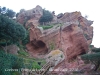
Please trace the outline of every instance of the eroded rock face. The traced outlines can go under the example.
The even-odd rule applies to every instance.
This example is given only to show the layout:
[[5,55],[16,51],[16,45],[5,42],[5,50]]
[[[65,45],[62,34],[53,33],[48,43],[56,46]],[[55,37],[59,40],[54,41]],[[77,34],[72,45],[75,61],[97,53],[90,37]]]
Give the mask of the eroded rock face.
[[17,55],[19,53],[16,53],[20,50],[18,46],[14,45],[11,45],[4,47],[4,50],[8,52],[7,53],[13,54]]
[[76,11],[77,12],[68,13],[66,13],[63,15],[64,16],[59,19],[59,22],[69,24],[75,24],[79,25],[82,30],[83,30],[83,34],[84,34],[87,40],[88,44],[91,44],[92,43],[93,33],[93,27],[91,26],[93,23],[93,21],[88,20],[81,15],[81,13]]
[[[36,41],[41,40],[44,44],[45,42],[45,46],[44,48],[46,49],[38,48],[42,50],[41,51],[43,50],[43,53],[47,52],[47,49],[49,49],[51,44],[53,44],[54,48],[55,49],[59,49],[63,50],[64,54],[65,54],[65,58],[66,60],[70,60],[76,58],[78,54],[79,55],[86,53],[86,52],[88,49],[88,47],[92,41],[93,35],[93,27],[90,25],[94,22],[88,20],[83,17],[82,17],[80,12],[74,12],[70,13],[65,13],[62,18],[60,18],[64,24],[61,28],[59,27],[55,27],[51,29],[46,30],[42,32],[41,31],[40,29],[36,27],[32,22],[32,24],[29,31],[30,31],[30,43],[35,40]],[[27,46],[28,49],[32,49],[30,51],[35,50],[32,48],[28,48],[29,47],[33,46],[34,45],[29,45]]]
[[45,55],[48,51],[48,49],[46,45],[43,41],[39,40],[34,40],[30,42],[26,45],[26,46],[29,53],[31,57],[39,58],[43,58],[42,55]]
[[30,41],[26,46],[28,51],[30,55],[30,56],[38,58],[44,58],[42,57],[41,56],[41,55],[45,55],[48,51],[48,49],[46,43],[41,39],[40,39],[42,35],[42,32],[40,28],[37,28],[33,25],[32,24],[30,30],[29,28]]
[[[26,24],[26,28],[29,23],[32,22],[34,25],[37,25],[40,24],[38,23],[39,18],[43,15],[43,11],[41,6],[37,5],[36,7],[30,10],[28,10],[26,11],[26,10],[22,11],[19,13],[18,17],[16,18],[19,23],[24,24],[25,22],[27,22]],[[29,21],[28,20],[29,20]],[[28,21],[28,22],[27,21]]]
[[93,33],[93,27],[91,26],[93,23],[93,21],[88,20],[85,18],[81,16],[77,18],[79,19],[78,20],[80,24],[79,25],[80,27],[83,31],[83,33],[85,37],[86,38],[89,45],[92,43]]
[[60,19],[63,23],[70,22],[77,22],[78,17],[82,16],[81,15],[81,13],[76,11],[77,12],[67,13],[69,12],[64,13],[64,14]]
[[[85,73],[85,72],[89,73],[87,72],[92,72],[95,67],[93,64],[84,64],[84,61],[78,58],[76,59],[78,60],[74,60],[69,63],[70,62],[66,62],[65,64],[65,60],[60,63],[56,66],[54,68],[52,72],[53,74],[62,75],[60,74],[65,75],[68,74],[66,75],[71,75],[73,71],[81,72]],[[56,70],[57,70],[57,71],[56,72]],[[85,74],[84,73],[84,75],[85,75]],[[89,75],[89,74],[88,73],[88,75]]]
[[[82,54],[85,54],[88,49],[88,45],[87,40],[84,35],[83,32],[83,30],[79,27],[77,26],[79,25],[73,24],[70,25],[62,29],[61,44],[60,43],[61,46],[59,47],[62,47],[63,52],[65,56],[65,60],[64,60],[60,63],[54,67],[54,69],[53,73],[57,73],[59,75],[59,73],[64,74],[62,75],[66,75],[67,72],[69,75],[70,75],[71,71],[70,70],[74,69],[76,71],[80,68],[78,67],[82,67],[84,64],[85,63],[81,60],[75,60],[77,57],[78,56]],[[62,70],[65,69],[65,71],[57,71],[58,72],[54,71],[57,69],[58,70],[58,69]]]
[[66,57],[65,56],[65,60],[69,60],[77,57],[78,55],[85,54],[88,49],[88,46],[86,38],[84,37],[82,29],[79,28],[78,25],[72,24],[66,27],[62,30],[62,36],[61,43],[62,49]]

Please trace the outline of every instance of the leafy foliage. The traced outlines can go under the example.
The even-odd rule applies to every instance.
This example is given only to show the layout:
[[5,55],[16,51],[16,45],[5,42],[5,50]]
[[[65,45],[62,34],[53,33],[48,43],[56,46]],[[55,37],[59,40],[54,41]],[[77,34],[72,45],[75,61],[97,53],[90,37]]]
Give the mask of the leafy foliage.
[[22,58],[18,58],[17,56],[9,54],[6,54],[4,51],[0,50],[0,75],[12,75],[12,71],[6,71],[4,70],[11,69],[18,69],[18,72],[20,72],[20,69],[23,68],[24,68],[23,61],[23,59]]
[[100,48],[95,48],[97,49],[92,49],[93,52],[100,52]]
[[90,54],[85,54],[80,57],[84,60],[87,60],[91,62],[95,65],[96,69],[95,67],[95,71],[97,71],[100,65],[100,48],[95,48],[91,50],[96,53]]
[[29,32],[30,31],[26,30],[26,35],[25,39],[22,40],[22,44],[25,45],[28,43],[29,43]]
[[100,62],[100,52],[93,54],[86,54],[81,56],[83,60],[87,60],[94,61],[98,61],[99,60]]
[[17,42],[20,40],[24,39],[24,38],[26,35],[26,30],[25,29],[21,24],[17,23],[11,19],[9,19],[9,18],[2,15],[0,15],[0,45],[5,45],[6,43],[9,44]]
[[0,7],[0,14],[3,15],[8,16],[6,17],[13,18],[15,16],[15,12],[12,10],[8,8],[4,7]]
[[43,16],[40,17],[39,22],[41,23],[45,22],[49,22],[52,21],[53,17],[53,15],[47,10],[43,9]]
[[55,44],[54,43],[50,43],[50,50],[54,50],[55,48]]
[[39,26],[42,27],[44,30],[52,28],[53,26],[54,25],[50,25],[46,26]]
[[26,49],[26,47],[20,44],[18,46],[20,50],[18,52],[18,56],[22,56],[26,57],[29,56],[28,52],[24,49]]
[[[40,69],[42,66],[43,65],[46,63],[44,60],[37,59],[25,57],[26,58],[22,57],[24,58],[16,56],[11,54],[7,54],[2,50],[0,50],[0,75],[14,75],[12,74],[16,75],[20,75],[21,74],[21,70],[22,68],[25,69],[25,68],[28,69]],[[12,69],[16,70],[16,69],[19,71],[4,71],[8,69]],[[40,63],[42,64],[37,64]]]
[[31,58],[27,57],[23,57],[24,61],[24,67],[28,69],[36,69],[34,70],[38,69],[42,69],[40,68],[47,62],[43,59]]

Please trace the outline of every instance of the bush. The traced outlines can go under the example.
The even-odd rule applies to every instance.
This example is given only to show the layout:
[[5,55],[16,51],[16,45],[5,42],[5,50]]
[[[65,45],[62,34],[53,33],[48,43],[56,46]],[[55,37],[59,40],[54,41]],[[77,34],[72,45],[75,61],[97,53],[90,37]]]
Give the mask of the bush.
[[42,26],[42,27],[44,30],[52,28],[54,26]]
[[52,21],[53,17],[52,13],[51,13],[47,10],[43,9],[43,16],[40,17],[39,22],[42,23],[48,22]]
[[95,48],[91,50],[94,52],[100,52],[100,48],[96,48],[95,50]]
[[100,66],[100,48],[95,48],[91,50],[96,53],[91,54],[87,54],[81,55],[81,58],[86,61],[89,61],[95,65],[95,67],[94,71],[97,71]]
[[20,69],[23,68],[24,68],[23,61],[23,59],[18,57],[14,55],[8,54],[7,55],[4,51],[0,50],[0,75],[12,75],[12,71],[5,71],[6,68],[6,70],[9,69],[18,69],[18,73],[20,73]]
[[3,46],[13,43],[19,42],[19,41],[24,39],[26,35],[26,29],[20,24],[15,22],[14,20],[10,19],[9,18],[2,15],[0,15],[0,45],[4,45]]
[[14,17],[16,13],[12,10],[5,7],[0,7],[0,14],[6,16],[10,18],[13,18]]
[[83,60],[87,60],[94,61],[98,61],[99,60],[100,62],[100,52],[92,54],[85,54],[81,56]]
[[28,43],[29,43],[29,31],[27,29],[26,34],[26,35],[25,39],[22,40],[22,44],[25,45]]

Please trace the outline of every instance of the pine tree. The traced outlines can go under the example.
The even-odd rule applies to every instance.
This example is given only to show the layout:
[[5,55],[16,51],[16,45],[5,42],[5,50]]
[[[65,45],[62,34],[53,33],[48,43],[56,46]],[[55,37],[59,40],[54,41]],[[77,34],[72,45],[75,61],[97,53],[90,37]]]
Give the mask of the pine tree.
[[80,57],[84,60],[87,60],[94,64],[95,66],[95,70],[93,71],[97,71],[100,66],[100,48],[96,48],[92,49],[93,54],[85,54]]

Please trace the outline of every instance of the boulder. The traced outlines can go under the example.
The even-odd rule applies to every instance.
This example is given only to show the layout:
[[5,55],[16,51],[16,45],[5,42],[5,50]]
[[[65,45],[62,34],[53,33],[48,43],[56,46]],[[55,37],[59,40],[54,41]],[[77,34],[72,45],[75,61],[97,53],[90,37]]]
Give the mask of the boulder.
[[65,58],[65,57],[62,51],[58,50],[54,50],[52,51],[48,54],[47,54],[45,58],[46,58],[46,62],[49,62],[50,60],[51,64],[52,62],[55,67],[58,63],[59,63],[63,61]]
[[19,53],[16,53],[20,50],[18,46],[14,45],[11,45],[4,47],[4,50],[8,52],[7,53],[13,54],[17,55]]
[[58,19],[63,17],[64,14],[62,13],[58,14],[57,17]]

